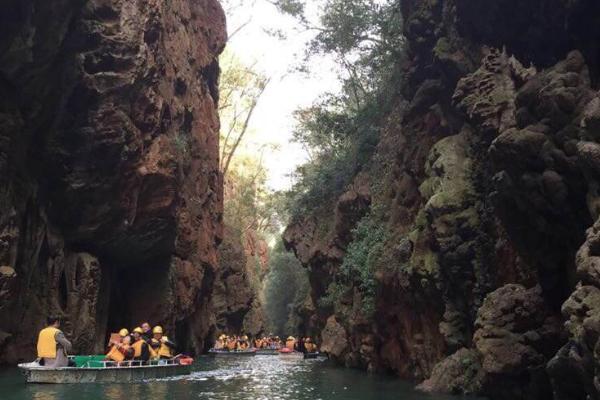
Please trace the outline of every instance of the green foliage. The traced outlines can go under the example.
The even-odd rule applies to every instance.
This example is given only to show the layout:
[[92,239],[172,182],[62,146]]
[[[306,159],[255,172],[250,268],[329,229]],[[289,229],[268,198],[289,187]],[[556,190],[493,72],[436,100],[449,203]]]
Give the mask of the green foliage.
[[287,195],[287,206],[292,218],[301,216],[329,203],[341,194],[357,173],[363,169],[374,154],[385,118],[388,114],[400,85],[399,65],[404,54],[401,17],[398,0],[377,1],[371,0],[326,0],[318,22],[307,21],[305,14],[294,13],[307,28],[317,32],[307,50],[307,59],[324,54],[332,55],[341,69],[342,91],[337,95],[328,94],[310,107],[297,111],[296,118],[298,123],[294,137],[295,141],[302,144],[309,154],[309,162],[298,168],[295,174],[296,184]]
[[180,157],[181,159],[190,157],[191,150],[190,147],[190,138],[186,135],[180,134],[173,137],[173,144],[176,152]]
[[375,306],[376,285],[375,274],[379,260],[383,255],[386,243],[389,238],[389,233],[385,226],[371,213],[361,220],[353,232],[353,240],[349,245],[341,267],[336,276],[336,283],[329,287],[327,301],[336,301],[344,292],[344,286],[354,286],[360,291],[362,299],[362,312],[368,317],[374,312]]
[[318,302],[319,307],[324,308],[334,308],[336,303],[347,294],[350,288],[346,285],[339,282],[332,282],[327,289],[327,294],[319,299]]
[[305,3],[301,0],[277,0],[272,3],[277,7],[279,12],[303,18],[305,9]]
[[277,235],[280,229],[280,225],[276,212],[278,200],[266,186],[267,172],[261,161],[252,156],[246,156],[238,155],[225,179],[225,189],[224,218],[226,225],[234,227],[243,235],[250,230],[267,237]]
[[287,208],[293,218],[311,212],[336,198],[370,159],[376,148],[379,138],[380,128],[379,124],[381,112],[373,102],[366,103],[359,108],[352,107],[350,98],[343,96],[328,96],[319,103],[296,113],[298,125],[293,138],[301,143],[310,155],[310,161],[298,167],[294,175],[296,182],[292,190],[287,193]]
[[225,177],[228,173],[232,162],[242,146],[242,141],[249,131],[250,122],[259,101],[269,82],[269,78],[258,71],[254,65],[248,65],[243,63],[230,52],[226,51],[219,59],[221,68],[220,83],[219,113],[221,120],[220,147],[220,170]]
[[172,147],[174,152],[173,156],[174,156],[177,162],[177,168],[180,180],[183,180],[185,176],[185,172],[188,168],[192,160],[191,139],[187,134],[179,133],[181,134],[176,135],[171,138]]
[[265,282],[264,296],[265,300],[265,306],[269,328],[272,332],[281,336],[296,333],[298,313],[309,293],[309,285],[307,272],[293,254],[286,251],[280,241],[272,250],[269,269]]

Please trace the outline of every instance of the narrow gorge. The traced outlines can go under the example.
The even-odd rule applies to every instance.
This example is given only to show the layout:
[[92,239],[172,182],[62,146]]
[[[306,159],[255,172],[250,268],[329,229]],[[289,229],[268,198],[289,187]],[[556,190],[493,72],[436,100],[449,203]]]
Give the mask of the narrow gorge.
[[[600,400],[600,2],[596,0],[322,0],[222,0],[4,0],[0,12],[0,366],[34,360],[38,334],[47,315],[58,315],[75,354],[105,354],[108,335],[146,320],[162,326],[183,353],[201,357],[222,333],[253,338],[279,335],[313,338],[335,365],[366,371],[357,381],[385,385],[385,375],[416,384],[420,393],[397,389],[420,398],[426,393],[482,396],[491,400]],[[330,377],[353,373],[348,369],[260,363],[252,367],[274,386],[277,367],[285,373],[288,388],[300,374],[307,388],[321,368],[327,379],[324,400],[348,388],[343,378],[329,386]],[[221,375],[220,388],[246,367],[225,368],[216,361],[214,375],[200,376],[194,386]],[[252,23],[269,39],[277,38],[280,47],[258,42]],[[333,64],[324,82],[299,74],[323,70]],[[282,64],[281,77],[258,69],[269,64]],[[291,57],[283,52],[308,34],[312,34]],[[173,380],[177,397],[187,398],[189,390]],[[242,60],[240,47],[255,53],[254,61]],[[384,397],[392,399],[398,386],[388,385]],[[279,187],[269,187],[278,168]],[[299,398],[301,389],[281,399]]]

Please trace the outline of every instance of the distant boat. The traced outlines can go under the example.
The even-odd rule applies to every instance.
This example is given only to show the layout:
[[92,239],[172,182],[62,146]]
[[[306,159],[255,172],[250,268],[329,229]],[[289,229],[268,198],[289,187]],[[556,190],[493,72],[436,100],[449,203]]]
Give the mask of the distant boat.
[[285,347],[279,350],[279,355],[287,358],[298,357],[303,357],[303,353],[299,352],[297,352],[288,348]]
[[279,350],[277,349],[257,349],[256,354],[259,355],[277,355],[279,354]]
[[209,350],[208,355],[215,357],[224,357],[247,356],[254,356],[257,354],[257,350],[255,348],[251,348],[246,350],[218,350],[213,348]]
[[318,352],[307,352],[303,354],[304,359],[317,359],[320,355],[320,353]]
[[27,383],[51,383],[58,384],[65,383],[69,384],[80,383],[120,383],[137,382],[152,379],[164,378],[174,376],[190,374],[193,359],[186,357],[180,357],[167,360],[158,360],[145,362],[139,361],[124,361],[120,363],[104,360],[105,356],[77,356],[68,358],[75,361],[76,367],[49,368],[40,365],[37,361],[18,364],[24,376]]

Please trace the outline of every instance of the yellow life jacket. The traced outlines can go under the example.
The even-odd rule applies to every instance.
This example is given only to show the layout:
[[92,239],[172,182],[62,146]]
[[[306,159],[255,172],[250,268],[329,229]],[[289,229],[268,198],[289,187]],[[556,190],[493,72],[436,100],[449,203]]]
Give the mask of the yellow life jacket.
[[[162,357],[166,357],[171,358],[172,356],[172,352],[170,347],[165,344],[166,343],[161,342],[160,345],[160,347],[158,349],[158,356]],[[168,341],[168,337],[164,336],[162,337],[167,341]]]
[[37,349],[38,357],[43,358],[56,358],[57,354],[57,343],[55,337],[58,332],[62,332],[60,330],[54,327],[46,327],[40,331],[38,338]]
[[141,357],[142,353],[142,349],[144,342],[145,344],[144,340],[140,339],[132,344],[132,348],[134,349],[134,357],[137,358]]
[[152,359],[158,359],[159,357],[159,356],[158,352],[154,349],[153,350],[152,346],[148,346],[150,355],[151,360]]
[[123,353],[118,349],[116,345],[113,345],[110,350],[106,355],[106,359],[107,358],[111,360],[119,362],[124,361],[125,357]]
[[291,350],[294,350],[295,342],[295,340],[289,340],[287,341],[286,342],[286,347]]
[[[139,340],[132,344],[132,346],[134,350],[134,358],[138,358],[141,357],[143,344],[147,343],[142,339]],[[154,359],[157,358],[157,352],[152,348],[153,347],[148,345],[147,347],[148,347],[150,359]]]

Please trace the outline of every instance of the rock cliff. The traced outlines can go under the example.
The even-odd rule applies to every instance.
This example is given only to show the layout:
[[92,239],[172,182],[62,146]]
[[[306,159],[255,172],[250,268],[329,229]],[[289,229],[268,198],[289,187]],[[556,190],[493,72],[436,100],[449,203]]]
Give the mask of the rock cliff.
[[[267,267],[268,259],[266,247],[258,244],[263,242],[259,241],[253,233],[249,231],[245,235],[226,225],[224,239],[219,248],[219,272],[216,279],[213,294],[213,304],[217,319],[216,323],[217,335],[224,333],[237,335],[242,333],[253,336],[263,333],[265,323],[261,297],[262,277],[258,272]],[[257,248],[265,251],[257,252]]]
[[73,341],[75,351],[85,353],[101,351],[108,332],[123,326],[131,327],[146,319],[163,325],[185,350],[202,350],[215,318],[210,299],[217,271],[217,245],[222,239],[222,184],[218,168],[218,57],[226,42],[225,17],[217,0],[128,1],[124,0],[10,0],[3,3],[0,18],[0,276],[0,363],[32,358],[36,336],[48,312],[64,317],[63,329]]
[[[319,306],[309,322],[309,332],[320,336],[324,348],[343,364],[374,370],[387,370],[422,383],[423,390],[484,394],[493,399],[600,399],[598,340],[599,297],[598,258],[598,174],[600,170],[600,103],[598,91],[600,72],[600,3],[586,0],[485,1],[447,0],[411,0],[400,2],[408,50],[402,89],[392,113],[388,116],[375,157],[337,202],[321,213],[334,217],[305,216],[288,226],[283,239],[310,271],[313,303]],[[372,313],[364,311],[365,293],[355,284],[345,288],[332,305],[326,302],[361,220],[377,211],[382,216],[386,234],[375,272],[377,286]]]

